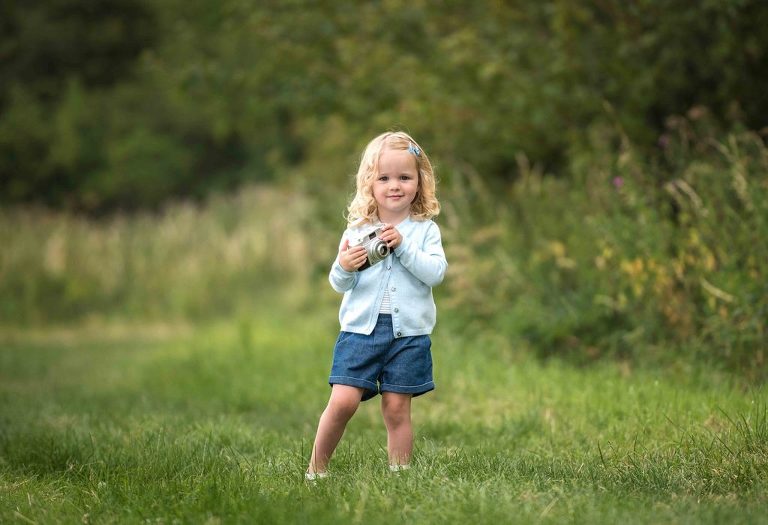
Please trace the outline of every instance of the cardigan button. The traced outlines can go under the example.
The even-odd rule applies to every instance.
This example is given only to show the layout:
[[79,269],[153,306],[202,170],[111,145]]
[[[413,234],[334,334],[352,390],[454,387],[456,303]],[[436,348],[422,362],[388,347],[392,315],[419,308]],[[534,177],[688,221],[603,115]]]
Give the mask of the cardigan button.
[[398,331],[396,335],[398,336],[396,337],[400,337],[402,334],[402,333]]
[[397,313],[399,312],[399,309],[398,308],[394,308],[394,312]]

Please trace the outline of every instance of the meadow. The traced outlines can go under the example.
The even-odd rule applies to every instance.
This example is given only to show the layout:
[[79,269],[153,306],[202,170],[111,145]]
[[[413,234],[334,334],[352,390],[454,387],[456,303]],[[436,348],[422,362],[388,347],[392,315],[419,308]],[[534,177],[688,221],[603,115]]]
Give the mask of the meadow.
[[[364,3],[141,0],[4,2],[0,46],[0,523],[768,523],[768,96],[768,11],[765,0],[697,2],[523,0],[518,2],[372,2]],[[434,291],[440,314],[433,344],[437,390],[415,401],[416,450],[413,469],[393,476],[386,466],[385,435],[376,400],[361,407],[332,463],[332,479],[308,486],[303,477],[317,421],[330,391],[326,383],[340,300],[327,283],[360,153],[368,140],[389,128],[411,132],[435,164],[442,211],[438,219],[449,264],[446,280]]]
[[[332,479],[309,486],[303,479],[316,424],[329,394],[327,383],[339,298],[326,283],[327,268],[337,244],[345,193],[287,184],[243,188],[238,194],[169,204],[159,211],[94,218],[34,208],[0,209],[0,521],[15,523],[392,523],[550,523],[768,523],[768,412],[765,357],[768,152],[759,138],[747,133],[716,139],[681,121],[664,169],[636,154],[628,143],[618,158],[595,147],[588,158],[575,158],[571,180],[549,176],[519,158],[519,180],[497,187],[469,169],[441,171],[441,226],[450,265],[446,282],[435,290],[440,315],[433,345],[437,390],[413,402],[416,437],[414,468],[397,476],[387,472],[384,430],[376,400],[361,406],[332,462]],[[319,180],[309,165],[302,180]]]
[[363,405],[353,419],[332,464],[332,478],[312,486],[302,480],[316,423],[330,390],[325,382],[336,324],[333,310],[297,316],[266,306],[258,313],[234,319],[196,323],[148,323],[86,322],[32,331],[5,329],[0,336],[0,521],[11,523],[467,523],[617,523],[768,523],[768,417],[765,386],[748,387],[730,377],[699,368],[654,370],[607,362],[581,368],[556,360],[541,362],[499,339],[467,341],[458,326],[442,326],[433,338],[437,390],[413,402],[416,442],[414,469],[396,476],[387,471],[384,431],[376,399]]

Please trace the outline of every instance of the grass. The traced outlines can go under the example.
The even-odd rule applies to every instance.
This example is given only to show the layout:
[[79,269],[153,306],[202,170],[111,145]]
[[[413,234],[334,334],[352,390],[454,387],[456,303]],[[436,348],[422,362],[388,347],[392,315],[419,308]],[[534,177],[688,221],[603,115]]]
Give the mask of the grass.
[[768,427],[766,386],[746,386],[729,375],[685,365],[660,371],[607,362],[580,369],[555,360],[537,361],[499,337],[467,341],[458,327],[440,325],[433,342],[437,390],[413,402],[416,437],[415,469],[393,476],[386,471],[385,435],[376,400],[364,404],[353,419],[332,464],[333,480],[308,487],[302,479],[317,420],[330,392],[325,382],[337,326],[333,307],[293,318],[278,307],[261,313],[201,324],[125,324],[103,321],[25,330],[5,328],[0,334],[0,519],[7,523],[336,523],[574,522],[583,523],[768,523]]

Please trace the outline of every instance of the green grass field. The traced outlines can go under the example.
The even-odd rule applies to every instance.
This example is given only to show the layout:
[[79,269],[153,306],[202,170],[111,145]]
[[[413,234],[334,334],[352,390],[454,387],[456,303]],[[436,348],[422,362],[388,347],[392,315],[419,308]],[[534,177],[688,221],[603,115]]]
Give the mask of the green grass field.
[[302,479],[317,420],[330,392],[325,382],[337,328],[334,310],[294,319],[278,310],[199,326],[96,322],[34,330],[3,330],[0,337],[0,521],[7,523],[458,523],[561,522],[590,523],[768,523],[768,428],[766,387],[746,387],[720,374],[699,369],[639,370],[608,361],[586,368],[532,360],[502,340],[464,341],[458,327],[438,326],[433,345],[437,390],[413,402],[416,436],[415,469],[397,476],[387,472],[384,429],[376,399],[364,404],[354,417],[332,463],[332,479],[309,487]]

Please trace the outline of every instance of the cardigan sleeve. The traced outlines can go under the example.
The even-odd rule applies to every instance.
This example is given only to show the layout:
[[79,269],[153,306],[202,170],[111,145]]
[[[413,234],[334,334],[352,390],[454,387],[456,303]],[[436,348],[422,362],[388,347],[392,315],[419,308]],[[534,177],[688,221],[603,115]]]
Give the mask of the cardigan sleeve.
[[[329,280],[332,287],[337,293],[343,293],[354,288],[359,277],[359,272],[348,272],[341,267],[339,260],[339,255],[338,253],[331,267],[329,275]],[[348,232],[346,230],[339,244],[339,253],[340,251]]]
[[394,250],[402,265],[427,286],[434,287],[442,282],[448,265],[442,244],[439,227],[431,220],[424,235],[424,241],[421,247],[413,240],[404,236],[401,244]]

